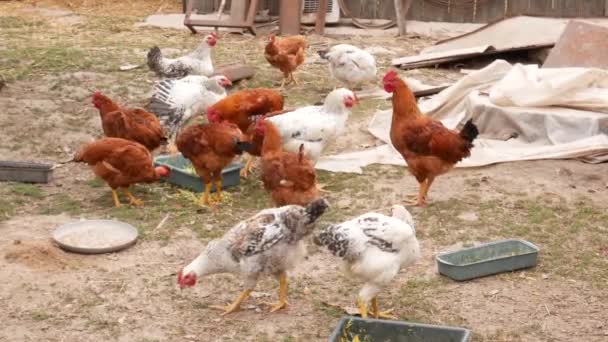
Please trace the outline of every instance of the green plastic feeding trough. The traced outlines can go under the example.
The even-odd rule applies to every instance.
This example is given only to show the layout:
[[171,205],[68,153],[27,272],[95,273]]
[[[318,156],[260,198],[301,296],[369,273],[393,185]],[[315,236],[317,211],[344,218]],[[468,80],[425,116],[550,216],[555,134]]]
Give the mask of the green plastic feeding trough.
[[511,272],[517,270],[535,266],[537,263],[539,248],[528,241],[516,239],[508,239],[483,244],[473,247],[462,249],[457,251],[439,254],[436,258],[439,273],[457,281],[463,281],[504,272]]
[[373,319],[364,319],[357,317],[346,316],[342,318],[338,325],[329,339],[329,342],[352,342],[356,341],[363,342],[465,342],[469,341],[470,335],[470,330],[463,328],[434,325],[397,321]]
[[[163,165],[169,167],[171,171],[169,178],[163,181],[200,193],[205,190],[200,177],[196,173],[190,161],[182,156],[180,153],[174,156],[170,155],[163,155],[156,157],[154,162],[155,166]],[[238,163],[232,163],[222,171],[222,188],[226,188],[240,184],[240,169],[242,168],[242,164]],[[215,185],[214,185],[211,191],[216,192]]]

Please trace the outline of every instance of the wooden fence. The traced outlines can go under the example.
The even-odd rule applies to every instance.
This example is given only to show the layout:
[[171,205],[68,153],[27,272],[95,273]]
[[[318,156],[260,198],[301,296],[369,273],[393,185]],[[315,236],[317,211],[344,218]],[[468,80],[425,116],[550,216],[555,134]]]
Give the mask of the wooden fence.
[[[471,22],[482,23],[494,21],[504,17],[526,14],[530,15],[556,17],[602,17],[608,15],[608,0],[414,0],[408,14],[408,19],[426,21],[463,22]],[[394,0],[344,0],[353,15],[362,18],[371,18],[394,19]],[[220,0],[195,0],[194,7],[203,13],[217,10]],[[261,0],[259,9],[270,9],[270,15],[278,15],[279,0]],[[227,6],[229,9],[229,0]]]

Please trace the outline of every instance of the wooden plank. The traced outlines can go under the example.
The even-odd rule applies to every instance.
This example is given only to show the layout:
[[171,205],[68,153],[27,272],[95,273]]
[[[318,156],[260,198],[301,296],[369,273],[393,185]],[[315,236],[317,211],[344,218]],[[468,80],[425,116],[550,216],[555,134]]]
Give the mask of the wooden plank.
[[221,65],[216,67],[214,75],[225,75],[230,81],[235,82],[244,79],[248,79],[254,76],[255,72],[255,68],[244,64],[234,63],[236,64]]
[[[569,22],[559,40],[551,51],[543,66],[551,68],[562,67],[574,67],[599,68],[608,69],[608,61],[605,57],[608,53],[608,28],[602,26],[580,21],[573,20]],[[586,44],[579,44],[584,40]]]
[[452,60],[457,60],[474,55],[479,55],[491,50],[491,46],[485,45],[487,46],[482,46],[453,50],[442,52],[428,53],[419,55],[397,58],[393,59],[391,65],[405,67],[411,65],[415,65],[416,67],[422,64],[425,65],[432,65]]

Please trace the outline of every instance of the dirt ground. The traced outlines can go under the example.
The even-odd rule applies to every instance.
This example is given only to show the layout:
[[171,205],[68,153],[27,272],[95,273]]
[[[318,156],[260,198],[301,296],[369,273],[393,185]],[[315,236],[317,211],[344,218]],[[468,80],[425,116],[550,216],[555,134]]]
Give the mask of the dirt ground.
[[[0,341],[325,341],[344,312],[339,308],[353,307],[360,284],[342,275],[337,260],[309,243],[309,258],[290,277],[290,308],[270,315],[266,301],[276,301],[278,285],[274,279],[264,279],[240,312],[224,317],[208,306],[231,302],[241,290],[239,279],[232,275],[215,275],[201,281],[195,288],[181,291],[176,286],[176,270],[193,259],[210,239],[217,237],[234,224],[271,204],[256,176],[229,190],[228,199],[217,212],[195,206],[191,193],[163,184],[137,186],[133,192],[147,202],[143,208],[113,208],[109,189],[82,165],[69,165],[56,169],[53,182],[45,186],[0,182]],[[392,307],[402,320],[467,327],[473,331],[473,341],[608,341],[608,164],[590,165],[575,161],[535,161],[456,170],[438,179],[431,190],[429,207],[412,209],[424,257],[414,266],[402,272],[380,297],[382,307]],[[148,48],[156,44],[175,53],[191,49],[202,38],[183,31],[136,27],[148,13],[178,11],[181,4],[164,0],[127,2],[114,5],[93,1],[0,1],[0,74],[8,83],[0,92],[0,155],[5,159],[62,161],[70,158],[79,145],[101,135],[99,116],[89,102],[93,90],[100,89],[124,103],[145,105],[155,78],[145,66],[129,71],[118,71],[119,65],[143,63]],[[320,182],[327,184],[332,208],[320,221],[321,226],[375,209],[386,213],[388,207],[418,189],[415,181],[402,167],[370,166],[362,175],[319,173]],[[438,275],[434,257],[439,252],[499,238],[523,238],[537,244],[541,250],[537,268],[459,283]],[[50,242],[50,232],[60,224],[80,218],[115,218],[138,226],[142,237],[135,246],[117,254],[86,256],[64,253]],[[368,39],[360,37],[325,38],[313,37],[308,62],[297,72],[304,83],[285,92],[288,107],[317,103],[334,85],[327,75],[326,66],[317,62],[314,50],[339,41],[359,45],[385,47],[389,52],[377,55],[382,74],[393,55],[414,52],[434,41],[426,37]],[[277,86],[280,75],[263,61],[263,37],[223,35],[214,55],[217,64],[239,61],[257,66],[257,75],[237,87]],[[328,153],[352,150],[353,146],[377,144],[363,129],[375,109],[391,106],[384,100],[365,100],[348,121],[348,133],[338,139]],[[434,85],[460,77],[456,71],[428,69],[400,73]],[[164,226],[156,226],[169,213]]]

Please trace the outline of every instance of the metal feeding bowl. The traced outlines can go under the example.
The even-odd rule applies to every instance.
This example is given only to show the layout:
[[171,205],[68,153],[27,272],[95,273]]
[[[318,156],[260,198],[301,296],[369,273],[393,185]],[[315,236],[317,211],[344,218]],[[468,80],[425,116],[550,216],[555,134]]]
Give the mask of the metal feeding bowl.
[[115,252],[125,249],[135,244],[138,237],[138,230],[133,226],[123,222],[111,220],[81,220],[83,221],[73,222],[59,226],[52,234],[53,239],[61,248],[71,252],[86,254],[97,254]]

